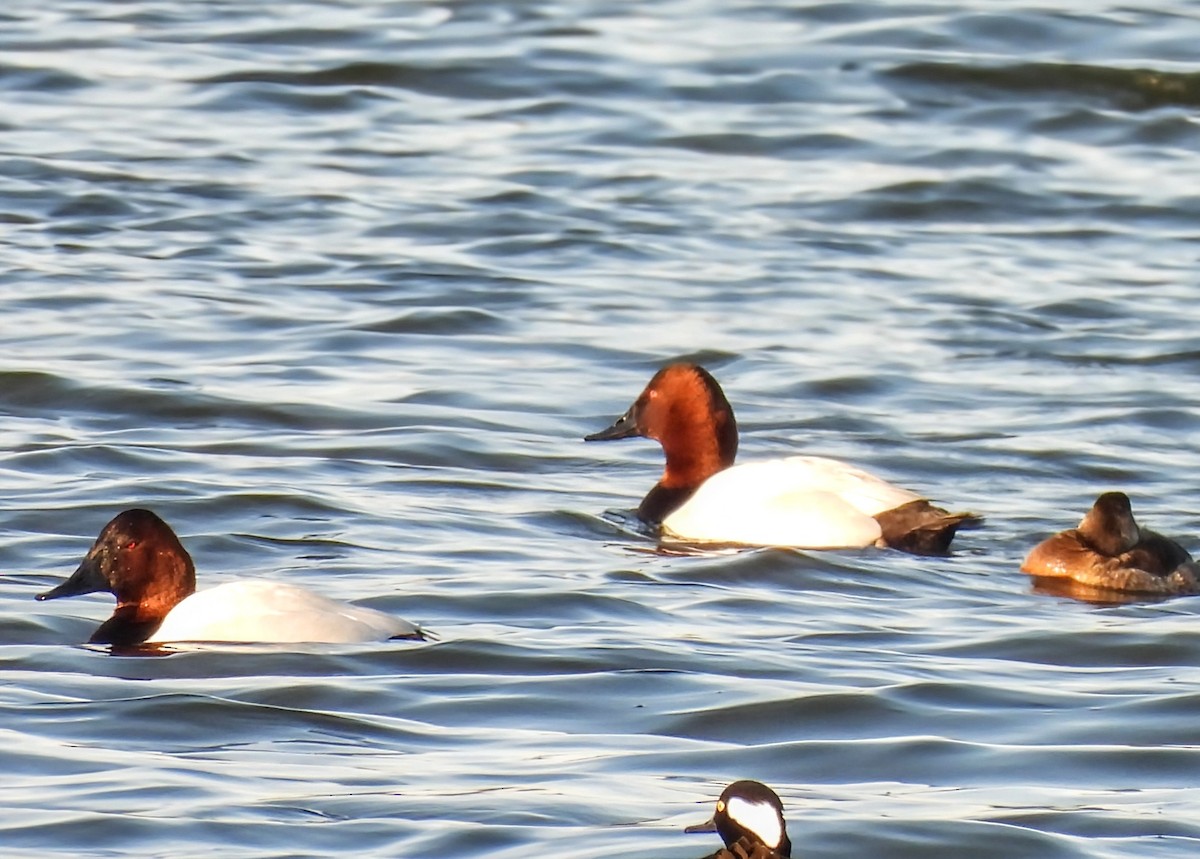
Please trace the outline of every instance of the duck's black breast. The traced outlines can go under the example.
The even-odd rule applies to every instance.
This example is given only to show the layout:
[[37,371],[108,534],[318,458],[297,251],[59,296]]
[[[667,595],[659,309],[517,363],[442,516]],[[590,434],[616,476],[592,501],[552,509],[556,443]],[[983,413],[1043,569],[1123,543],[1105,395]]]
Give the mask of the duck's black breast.
[[132,612],[119,607],[110,618],[98,627],[88,641],[94,644],[106,644],[122,646],[143,644],[162,624],[162,619],[144,620],[135,619]]
[[704,859],[786,859],[785,855],[767,846],[761,841],[747,837],[742,837],[727,847],[723,847],[711,855],[707,855]]
[[638,518],[647,524],[656,526],[661,524],[666,518],[684,504],[695,492],[697,487],[693,486],[681,487],[666,487],[659,483],[644,498],[637,511]]
[[761,842],[748,838],[742,838],[703,859],[784,859],[783,855],[765,845]]

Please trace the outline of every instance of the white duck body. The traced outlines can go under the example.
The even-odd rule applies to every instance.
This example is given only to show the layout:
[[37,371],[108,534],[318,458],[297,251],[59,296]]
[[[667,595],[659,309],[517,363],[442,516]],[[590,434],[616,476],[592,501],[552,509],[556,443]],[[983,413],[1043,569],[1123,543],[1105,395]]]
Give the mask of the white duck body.
[[419,629],[409,622],[376,610],[333,600],[298,586],[262,580],[242,580],[228,583],[192,594],[177,604],[167,615],[158,629],[147,639],[148,643],[184,642],[350,643],[385,640],[393,637],[419,635]]
[[840,461],[822,457],[798,456],[732,466],[710,476],[682,506],[666,517],[662,524],[664,536],[681,541],[821,549],[875,546],[883,534],[874,515],[920,499],[918,495]]

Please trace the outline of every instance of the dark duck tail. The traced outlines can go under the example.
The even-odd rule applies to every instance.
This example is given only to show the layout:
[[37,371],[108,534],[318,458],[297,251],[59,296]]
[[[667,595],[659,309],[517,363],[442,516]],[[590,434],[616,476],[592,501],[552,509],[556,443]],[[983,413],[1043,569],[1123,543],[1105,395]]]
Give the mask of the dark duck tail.
[[912,501],[874,516],[882,528],[881,544],[891,548],[917,555],[943,555],[948,553],[950,545],[959,528],[974,528],[982,523],[982,517],[972,513],[951,513],[922,499]]

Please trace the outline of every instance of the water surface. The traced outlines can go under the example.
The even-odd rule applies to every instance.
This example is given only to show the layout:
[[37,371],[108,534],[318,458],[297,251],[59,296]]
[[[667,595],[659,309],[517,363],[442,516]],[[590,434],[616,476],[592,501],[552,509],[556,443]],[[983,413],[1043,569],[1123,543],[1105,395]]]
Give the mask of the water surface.
[[[5,856],[470,857],[698,857],[716,848],[710,837],[683,835],[734,778],[760,778],[783,795],[797,854],[809,857],[1192,857],[1200,844],[1200,636],[1195,599],[1108,605],[1036,592],[1017,568],[1030,545],[1079,518],[1101,490],[1127,490],[1141,520],[1200,549],[1196,267],[1200,217],[1200,15],[1190,3],[1113,4],[664,2],[660,3],[15,1],[0,11],[0,426],[0,736],[0,842]],[[663,555],[606,512],[633,508],[662,466],[652,442],[581,443],[625,408],[657,367],[679,357],[702,361],[721,379],[741,422],[743,459],[806,452],[846,458],[948,505],[988,517],[944,559],[870,551]],[[80,644],[112,609],[106,596],[37,604],[31,598],[71,571],[105,521],[131,505],[151,506],[173,524],[196,559],[202,587],[248,574],[291,581],[422,622],[440,637],[422,644],[187,647],[165,658],[119,657]]]

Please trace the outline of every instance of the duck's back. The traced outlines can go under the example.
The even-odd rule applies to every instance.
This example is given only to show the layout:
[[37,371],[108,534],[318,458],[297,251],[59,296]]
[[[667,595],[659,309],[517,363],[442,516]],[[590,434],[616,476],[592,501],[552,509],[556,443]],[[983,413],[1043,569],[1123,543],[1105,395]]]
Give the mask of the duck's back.
[[882,532],[874,515],[919,499],[918,495],[890,484],[867,472],[838,461],[820,457],[799,456],[733,466],[710,477],[683,506],[666,518],[663,525],[667,534],[684,540],[762,545],[779,545],[809,548],[865,547],[875,544]]
[[294,585],[260,580],[245,580],[225,584],[192,594],[173,608],[148,642],[199,641],[299,643],[347,643],[385,640],[389,638],[420,635],[417,627],[403,620],[372,609],[339,602]]

